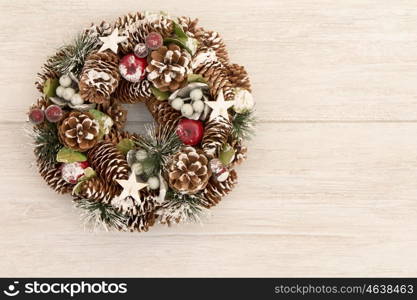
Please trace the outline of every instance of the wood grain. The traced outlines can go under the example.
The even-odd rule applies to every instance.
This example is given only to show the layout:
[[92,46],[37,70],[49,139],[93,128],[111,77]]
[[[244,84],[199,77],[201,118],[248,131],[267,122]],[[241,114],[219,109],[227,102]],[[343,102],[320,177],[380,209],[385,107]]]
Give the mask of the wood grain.
[[[0,2],[0,87],[2,94],[0,159],[3,171],[0,176],[1,199],[0,204],[0,276],[404,276],[417,276],[417,259],[414,254],[417,244],[417,141],[414,137],[417,130],[417,67],[417,9],[414,1],[364,0],[341,1],[319,0],[210,1],[210,6],[193,1],[117,1],[80,0],[54,1],[4,1]],[[239,186],[217,207],[213,208],[204,225],[188,224],[168,228],[158,225],[146,234],[91,232],[80,226],[78,211],[73,208],[69,197],[58,196],[48,189],[31,166],[33,159],[30,143],[23,130],[27,107],[39,96],[32,83],[45,57],[89,22],[105,19],[112,20],[124,13],[141,9],[157,10],[161,8],[174,14],[199,17],[204,26],[221,32],[228,44],[233,61],[245,65],[251,74],[257,103],[258,134],[249,144],[249,160],[239,168]],[[140,130],[151,119],[142,105],[130,106],[129,129]]]

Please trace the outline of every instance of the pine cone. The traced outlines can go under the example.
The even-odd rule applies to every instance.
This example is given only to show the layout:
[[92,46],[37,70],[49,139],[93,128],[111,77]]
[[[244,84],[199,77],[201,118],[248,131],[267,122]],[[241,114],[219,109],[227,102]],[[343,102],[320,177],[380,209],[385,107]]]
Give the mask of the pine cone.
[[163,46],[156,50],[151,52],[151,60],[146,69],[149,73],[147,79],[152,82],[154,86],[162,91],[170,91],[172,92],[186,85],[187,81],[187,75],[190,71],[191,56],[187,51],[174,44],[171,44],[167,46],[169,47]]
[[51,103],[47,97],[46,96],[42,96],[37,99],[36,103],[35,103],[31,106],[31,110],[32,109],[39,108],[37,109],[45,110]]
[[202,203],[206,208],[210,208],[220,202],[220,200],[230,192],[237,183],[237,172],[232,169],[229,174],[229,177],[223,182],[219,182],[213,177],[210,178],[209,182],[206,187],[201,193]]
[[204,29],[198,25],[199,20],[196,18],[197,19],[192,19],[188,17],[183,16],[178,18],[178,23],[183,29],[187,34],[187,35],[200,41],[202,40],[202,36],[204,35]]
[[107,36],[111,34],[113,30],[113,26],[109,23],[105,21],[102,21],[101,23],[97,25],[93,23],[91,24],[89,28],[87,28],[82,32],[85,34],[89,36],[98,37]]
[[107,107],[102,107],[103,111],[109,116],[110,116],[114,123],[115,128],[120,130],[120,129],[124,128],[125,125],[127,120],[127,115],[128,111],[124,109],[121,105],[115,104],[113,104]]
[[110,142],[103,141],[99,143],[88,152],[88,156],[91,167],[95,170],[102,180],[103,180],[107,183],[113,182],[117,184],[116,179],[122,179],[127,180],[129,172],[129,167],[127,163],[126,159],[122,153]]
[[37,74],[37,79],[35,83],[36,88],[43,94],[43,90],[44,86],[46,80],[50,78],[58,78],[60,74],[57,73],[53,68],[53,63],[61,57],[65,56],[65,52],[64,50],[60,50],[53,56],[49,57],[45,64],[41,67],[41,71]]
[[194,73],[199,74],[207,81],[210,88],[210,93],[215,100],[222,89],[226,100],[230,100],[234,98],[234,93],[233,86],[231,82],[228,77],[228,73],[226,68],[219,60],[213,50],[205,47],[202,47],[197,53],[194,57],[192,65]]
[[64,145],[72,149],[83,152],[88,150],[94,146],[97,142],[99,137],[99,125],[97,121],[92,117],[92,115],[86,112],[72,111],[61,123],[59,127],[59,135],[60,139]]
[[181,113],[176,110],[166,101],[160,101],[154,98],[150,98],[146,103],[149,111],[152,115],[154,119],[159,125],[159,126],[168,129],[174,129],[177,125],[181,117]]
[[229,64],[229,59],[228,54],[225,43],[224,42],[219,33],[214,31],[204,31],[204,34],[200,37],[200,41],[202,42],[204,46],[215,51],[216,55],[221,63],[225,65]]
[[152,94],[150,87],[151,87],[151,83],[146,79],[142,80],[139,82],[135,83],[127,81],[128,80],[121,79],[120,83],[112,96],[116,102],[121,103],[130,103],[128,104],[136,103],[145,102],[145,100],[149,98]]
[[40,175],[41,175],[49,186],[57,192],[61,194],[68,193],[72,191],[73,185],[65,181],[62,177],[61,167],[60,164],[51,164],[42,160],[38,159],[37,163],[39,170]]
[[110,96],[115,90],[120,79],[120,75],[118,67],[119,59],[117,55],[110,51],[91,53],[87,58],[82,71],[79,84],[80,94],[82,98],[93,103],[102,103],[110,101]]
[[185,146],[178,153],[174,155],[170,164],[167,169],[167,175],[170,187],[180,192],[186,192],[190,194],[193,194],[204,188],[207,184],[208,180],[211,175],[211,171],[208,166],[208,160],[202,151],[196,149],[190,146]]
[[202,148],[208,158],[212,158],[217,156],[218,152],[222,146],[228,139],[231,133],[232,126],[231,122],[220,116],[210,121],[205,124],[204,134],[202,140]]
[[247,159],[247,147],[244,146],[240,143],[242,142],[237,142],[233,147],[235,150],[235,155],[230,167],[232,168],[240,164]]
[[247,72],[244,67],[237,64],[232,64],[227,66],[227,70],[229,75],[229,79],[234,86],[236,87],[245,89],[251,92],[251,86],[249,77]]
[[173,21],[165,16],[159,16],[155,19],[151,21],[145,18],[145,14],[139,12],[134,14],[129,14],[125,16],[120,17],[115,23],[115,27],[119,29],[120,34],[128,37],[126,41],[125,41],[120,44],[120,48],[122,53],[131,53],[136,45],[139,43],[144,43],[146,38],[149,33],[154,32],[160,33],[162,37],[168,37],[172,35],[173,31]]
[[109,142],[116,146],[120,141],[127,138],[127,139],[136,140],[138,136],[137,134],[132,134],[126,131],[112,129],[109,134],[105,135],[103,138],[103,139],[105,142]]
[[94,177],[81,183],[77,197],[79,199],[83,198],[88,199],[92,201],[108,203],[117,196],[121,193],[121,188],[117,185],[105,182],[100,177]]
[[147,231],[149,227],[153,225],[155,222],[156,217],[155,213],[157,208],[157,201],[156,203],[157,192],[144,189],[139,191],[141,203],[139,204],[131,198],[121,199],[117,199],[115,198],[112,202],[113,207],[115,207],[116,211],[120,212],[128,217],[127,228],[131,231]]

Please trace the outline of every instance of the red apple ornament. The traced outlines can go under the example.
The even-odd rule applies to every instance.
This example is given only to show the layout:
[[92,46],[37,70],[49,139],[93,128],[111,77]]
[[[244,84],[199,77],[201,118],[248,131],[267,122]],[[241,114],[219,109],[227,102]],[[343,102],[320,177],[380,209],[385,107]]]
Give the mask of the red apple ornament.
[[184,118],[179,121],[179,122],[177,126],[176,133],[180,139],[184,144],[193,146],[199,144],[201,141],[203,136],[204,130],[202,122],[198,120],[193,120]]
[[147,64],[146,58],[142,58],[138,57],[132,53],[129,54],[125,55],[120,61],[119,66],[119,70],[122,77],[127,80],[131,82],[138,82],[145,77],[145,71]]

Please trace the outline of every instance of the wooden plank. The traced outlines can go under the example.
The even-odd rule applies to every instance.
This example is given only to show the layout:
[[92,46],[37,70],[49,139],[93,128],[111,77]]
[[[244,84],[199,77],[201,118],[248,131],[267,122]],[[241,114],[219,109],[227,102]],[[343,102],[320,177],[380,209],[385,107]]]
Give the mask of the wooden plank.
[[[211,1],[208,7],[193,3],[178,6],[178,2],[154,1],[145,4],[122,0],[116,8],[111,1],[89,1],[88,5],[74,0],[62,5],[56,0],[48,0],[41,3],[37,1],[3,1],[0,5],[0,25],[3,29],[0,35],[0,52],[13,54],[0,57],[1,66],[0,85],[5,100],[0,115],[6,121],[25,120],[24,112],[39,94],[32,88],[35,75],[44,60],[55,48],[75,35],[78,30],[93,21],[104,19],[110,20],[126,12],[126,7],[133,11],[139,9],[157,10],[162,7],[174,14],[181,14],[200,17],[205,27],[221,31],[228,45],[232,60],[245,65],[250,72],[254,87],[254,95],[258,102],[257,111],[260,120],[298,121],[303,120],[345,121],[366,120],[415,120],[417,85],[413,83],[417,75],[415,64],[417,57],[417,12],[412,1],[363,1],[359,0],[339,2],[325,0],[317,1],[277,1],[273,0],[251,1]],[[54,8],[59,6],[59,14]],[[139,113],[138,120],[143,117]]]

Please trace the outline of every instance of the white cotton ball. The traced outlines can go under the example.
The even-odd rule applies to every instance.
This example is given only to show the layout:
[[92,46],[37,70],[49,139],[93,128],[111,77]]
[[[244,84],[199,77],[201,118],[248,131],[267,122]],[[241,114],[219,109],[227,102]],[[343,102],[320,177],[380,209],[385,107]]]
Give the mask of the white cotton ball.
[[194,101],[201,100],[203,96],[203,93],[201,89],[195,89],[193,90],[192,90],[190,94],[190,98]]
[[63,92],[62,96],[65,100],[70,101],[73,96],[74,96],[75,92],[76,91],[72,88],[65,88]]
[[190,117],[193,113],[194,112],[193,108],[191,104],[184,104],[181,108],[181,112],[184,117]]
[[147,182],[149,186],[150,189],[154,190],[159,188],[160,183],[158,178],[156,177],[150,177]]
[[71,99],[71,104],[75,106],[80,105],[81,105],[85,102],[84,101],[81,97],[79,93],[75,94],[74,94]]
[[72,82],[71,78],[67,75],[62,75],[64,76],[61,76],[59,80],[59,84],[64,87],[68,87],[70,86]]
[[57,87],[55,92],[57,96],[61,98],[63,97],[63,93],[65,88],[63,86],[59,86]]
[[184,103],[183,99],[179,98],[175,98],[171,103],[171,106],[176,110],[181,110],[181,106],[182,107]]
[[139,149],[136,153],[136,158],[138,161],[142,161],[146,159],[148,156],[147,151],[142,149],[140,151]]
[[192,105],[194,110],[194,111],[198,112],[202,112],[204,109],[205,105],[203,101],[199,100],[195,101],[194,101]]
[[131,167],[131,168],[135,175],[141,175],[143,172],[143,167],[141,163],[134,163]]

